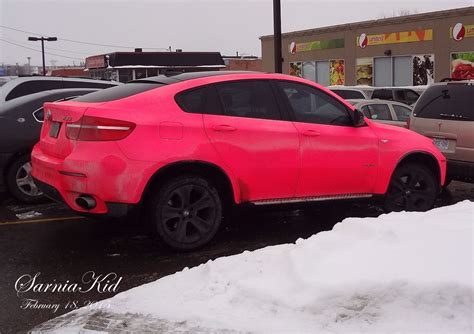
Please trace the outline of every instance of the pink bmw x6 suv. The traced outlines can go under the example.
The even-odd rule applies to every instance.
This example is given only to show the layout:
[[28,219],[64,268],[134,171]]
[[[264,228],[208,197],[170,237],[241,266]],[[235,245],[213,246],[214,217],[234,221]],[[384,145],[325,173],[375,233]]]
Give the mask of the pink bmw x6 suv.
[[445,178],[446,160],[429,139],[405,129],[374,123],[364,117],[362,113],[326,88],[306,80],[285,75],[248,72],[202,72],[147,78],[87,95],[67,102],[45,104],[45,118],[40,141],[32,152],[33,175],[41,190],[53,199],[64,202],[75,211],[94,214],[106,214],[118,208],[137,205],[148,214],[150,221],[161,240],[172,248],[186,250],[202,246],[212,239],[219,227],[223,216],[233,204],[252,203],[256,205],[358,198],[377,196],[383,198],[386,211],[414,210],[421,211],[431,209]]

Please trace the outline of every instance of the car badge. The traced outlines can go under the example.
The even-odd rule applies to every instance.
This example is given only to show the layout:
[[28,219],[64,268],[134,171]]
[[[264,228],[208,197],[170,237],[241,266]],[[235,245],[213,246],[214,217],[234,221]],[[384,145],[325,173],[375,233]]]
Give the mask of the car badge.
[[63,119],[63,121],[72,121],[72,117],[70,116],[65,116]]
[[50,120],[52,119],[52,115],[51,110],[48,109],[46,115],[46,120]]

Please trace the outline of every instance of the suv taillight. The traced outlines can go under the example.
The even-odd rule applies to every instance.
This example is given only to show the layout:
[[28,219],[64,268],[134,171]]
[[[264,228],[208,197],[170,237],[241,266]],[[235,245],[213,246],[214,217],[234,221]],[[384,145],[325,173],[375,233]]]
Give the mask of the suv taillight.
[[119,120],[88,116],[83,116],[79,121],[72,123],[67,123],[66,128],[66,137],[72,140],[85,141],[112,141],[124,139],[132,132],[136,125],[130,122]]

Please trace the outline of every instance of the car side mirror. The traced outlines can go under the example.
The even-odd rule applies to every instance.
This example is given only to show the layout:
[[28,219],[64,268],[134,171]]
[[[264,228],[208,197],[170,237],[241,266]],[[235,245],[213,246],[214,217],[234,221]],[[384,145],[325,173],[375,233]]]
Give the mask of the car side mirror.
[[354,126],[357,127],[361,127],[366,125],[365,119],[365,115],[358,109],[357,108],[354,112],[354,118],[353,116]]

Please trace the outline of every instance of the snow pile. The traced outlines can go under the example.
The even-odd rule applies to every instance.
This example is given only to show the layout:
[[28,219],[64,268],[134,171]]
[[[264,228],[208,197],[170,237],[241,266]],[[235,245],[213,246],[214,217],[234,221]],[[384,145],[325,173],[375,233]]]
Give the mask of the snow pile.
[[393,213],[375,218],[349,218],[336,225],[332,231],[319,233],[306,240],[299,240],[294,244],[279,245],[216,260],[122,293],[110,299],[111,313],[141,313],[172,322],[181,322],[202,328],[260,332],[311,332],[315,333],[340,332],[454,332],[471,333],[473,329],[473,271],[474,203],[465,201],[452,206],[435,209],[426,213]]

